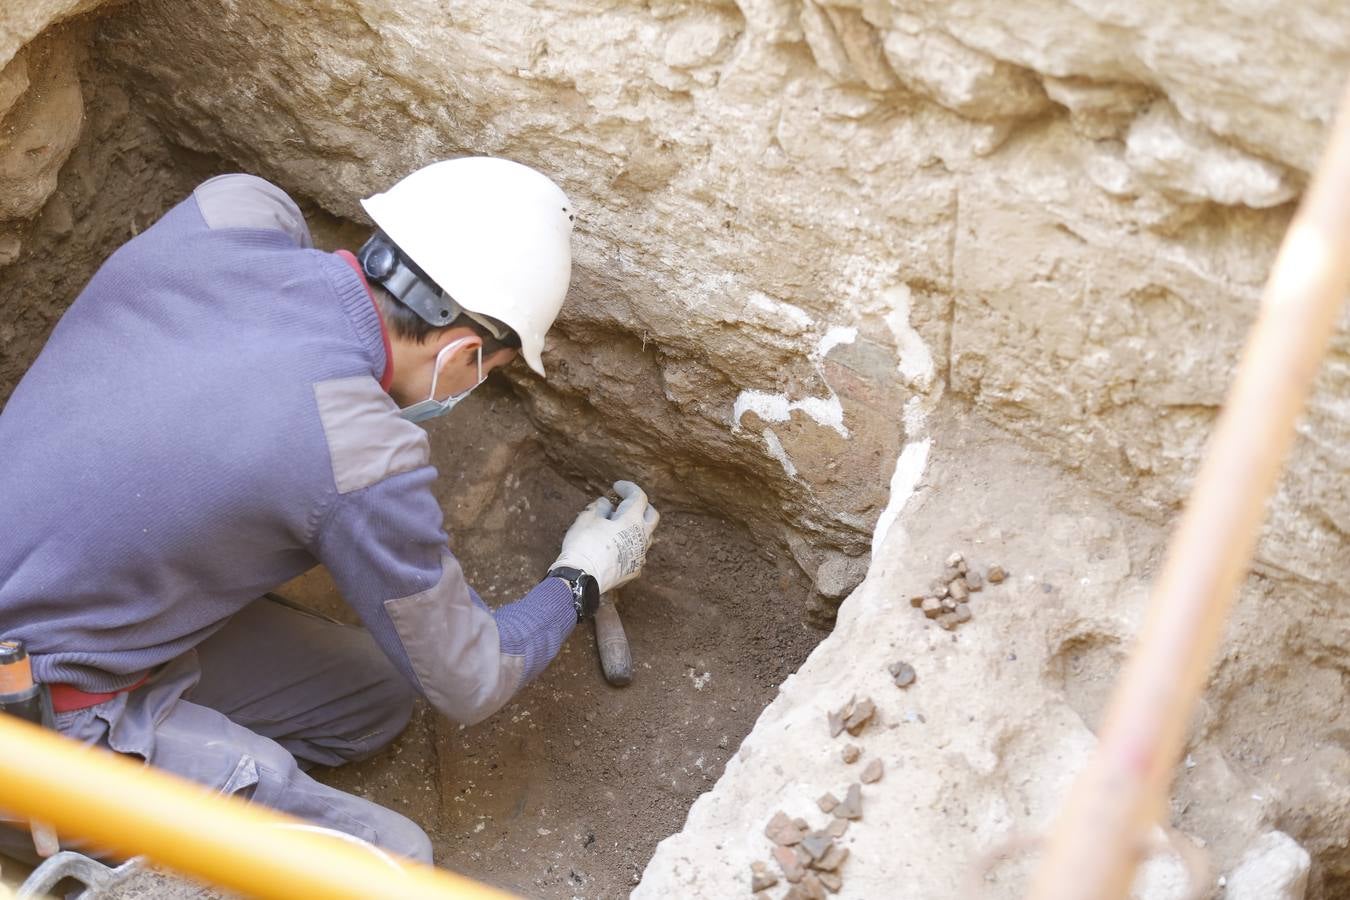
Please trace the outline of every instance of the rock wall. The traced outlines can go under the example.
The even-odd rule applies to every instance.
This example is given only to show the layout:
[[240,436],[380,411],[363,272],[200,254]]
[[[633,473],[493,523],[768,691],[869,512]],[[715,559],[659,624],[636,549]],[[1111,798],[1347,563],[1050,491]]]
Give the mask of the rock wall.
[[[38,0],[0,14],[0,300],[0,390],[7,391],[97,260],[194,183],[207,153],[268,177],[338,218],[359,220],[358,199],[433,158],[470,152],[508,155],[553,173],[579,207],[574,288],[549,354],[550,381],[517,376],[514,388],[565,467],[586,478],[636,474],[666,506],[708,508],[747,522],[818,578],[814,613],[827,618],[877,554],[868,586],[840,640],[914,640],[908,619],[875,619],[907,585],[905,528],[983,540],[979,532],[937,529],[942,515],[985,523],[977,488],[999,475],[942,422],[965,417],[1015,446],[1077,477],[1099,494],[1083,535],[1079,494],[1050,491],[998,527],[1112,552],[1074,565],[1036,558],[1036,568],[1101,581],[1066,601],[1082,625],[1045,633],[1033,701],[1076,754],[1121,654],[1162,531],[1120,558],[1114,530],[1165,526],[1185,495],[1280,237],[1312,166],[1350,62],[1350,12],[1331,2],[1049,0],[928,2],[917,0],[473,4],[424,0],[176,0],[108,4],[91,24],[92,0]],[[1215,753],[1179,791],[1194,834],[1249,836],[1268,826],[1290,833],[1313,852],[1314,890],[1350,883],[1344,827],[1350,750],[1344,716],[1350,622],[1342,586],[1348,576],[1350,336],[1340,329],[1302,429],[1196,733]],[[907,496],[936,482],[968,488],[948,509],[906,509]],[[1022,710],[1008,759],[1046,772]],[[1017,799],[973,751],[972,794]],[[1042,633],[1039,612],[1026,597],[998,626]],[[967,665],[994,679],[998,647],[983,642]],[[834,642],[824,660],[851,660],[877,649]],[[1036,785],[1028,808],[1047,809],[1057,781]],[[1092,607],[1102,591],[1128,593],[1129,605]],[[798,713],[783,707],[765,718],[766,735]],[[914,821],[931,823],[951,794]]]
[[[602,12],[564,2],[490,4],[325,0],[304,9],[266,0],[145,0],[103,24],[96,45],[126,76],[173,140],[234,159],[343,216],[359,217],[356,199],[435,157],[468,152],[510,155],[553,173],[580,207],[575,288],[551,354],[553,379],[517,383],[540,427],[568,437],[557,453],[579,472],[641,471],[667,503],[712,505],[793,543],[807,568],[867,553],[900,449],[924,438],[924,415],[944,392],[1144,513],[1164,518],[1182,499],[1294,198],[1312,166],[1350,56],[1350,16],[1332,4],[1038,2],[795,2],[607,4]],[[1350,496],[1327,477],[1341,471],[1346,417],[1336,401],[1350,358],[1341,334],[1261,552],[1266,564],[1320,581],[1343,577]]]

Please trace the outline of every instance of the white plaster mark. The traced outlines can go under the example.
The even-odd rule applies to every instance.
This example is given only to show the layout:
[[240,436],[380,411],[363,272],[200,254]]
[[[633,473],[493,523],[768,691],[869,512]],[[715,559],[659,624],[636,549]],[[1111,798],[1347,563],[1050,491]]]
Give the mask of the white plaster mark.
[[926,390],[931,386],[936,370],[931,352],[922,338],[910,323],[911,292],[908,286],[902,285],[885,291],[885,299],[891,308],[884,318],[893,335],[899,358],[898,371],[907,382],[921,390]]
[[906,436],[916,436],[922,432],[926,421],[927,406],[922,398],[916,395],[909,398],[904,404],[902,418]]
[[878,520],[872,539],[872,560],[880,559],[879,552],[890,529],[913,494],[925,470],[931,446],[931,438],[927,438],[906,444],[898,459],[890,483],[890,491],[888,501]]
[[733,427],[739,431],[743,416],[749,412],[753,412],[766,422],[779,423],[788,421],[793,411],[800,411],[822,426],[831,428],[847,439],[851,432],[844,426],[842,404],[835,394],[821,398],[811,397],[790,401],[785,394],[773,394],[766,392],[746,389],[741,391],[733,406]]
[[853,343],[857,340],[858,328],[851,326],[831,326],[820,341],[814,354],[815,360],[823,360],[836,346]]
[[797,475],[797,470],[778,437],[771,428],[766,427],[762,433],[768,453],[781,464],[786,474],[791,478],[795,479]]

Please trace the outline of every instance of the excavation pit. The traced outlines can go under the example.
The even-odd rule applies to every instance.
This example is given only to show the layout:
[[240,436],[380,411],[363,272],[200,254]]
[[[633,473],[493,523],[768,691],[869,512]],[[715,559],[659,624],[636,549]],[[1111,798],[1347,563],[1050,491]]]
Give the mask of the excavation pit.
[[[320,246],[355,248],[368,233],[355,201],[432,158],[480,152],[521,159],[557,175],[579,208],[572,296],[551,340],[548,383],[518,372],[488,384],[430,431],[450,544],[489,603],[511,601],[537,581],[576,511],[617,477],[643,482],[665,515],[646,573],[620,601],[637,668],[630,688],[607,687],[585,627],[544,674],[490,721],[463,731],[422,709],[391,751],[321,778],[407,814],[429,829],[441,864],[533,897],[593,897],[636,896],[748,897],[756,862],[776,872],[763,827],[776,812],[819,818],[818,800],[854,780],[826,718],[854,696],[874,699],[876,718],[850,740],[886,774],[861,788],[862,818],[849,826],[841,899],[890,896],[899,878],[924,900],[955,895],[973,860],[1017,835],[1041,832],[1087,753],[1230,375],[1272,257],[1317,153],[1350,42],[1350,21],[1286,3],[1277,22],[1150,1],[1126,22],[1066,1],[1027,18],[978,2],[964,12],[911,3],[659,4],[581,14],[563,4],[487,7],[318,2],[304,13],[264,0],[144,0],[127,4],[36,0],[0,24],[0,131],[0,403],[99,262],[212,174],[243,169],[276,181],[299,201]],[[1349,614],[1350,492],[1345,492],[1349,336],[1339,329],[1177,774],[1168,822],[1203,845],[1217,876],[1240,881],[1286,864],[1309,883],[1282,896],[1329,900],[1350,892]],[[948,632],[910,608],[954,550],[1008,568],[1008,582],[970,597],[971,620]],[[316,609],[350,617],[321,572],[284,588]],[[1183,892],[1175,862],[1157,860],[1139,896],[1172,900]],[[1018,897],[1030,862],[1019,857],[990,870],[990,896]],[[903,688],[889,669],[899,659],[915,672]]]

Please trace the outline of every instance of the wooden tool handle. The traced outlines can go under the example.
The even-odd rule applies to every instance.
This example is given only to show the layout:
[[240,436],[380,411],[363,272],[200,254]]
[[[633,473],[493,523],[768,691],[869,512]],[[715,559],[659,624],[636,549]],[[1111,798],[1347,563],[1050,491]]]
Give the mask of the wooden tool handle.
[[1235,594],[1250,562],[1265,509],[1331,334],[1350,279],[1350,90],[1346,91],[1326,152],[1286,235],[1265,290],[1260,313],[1154,589],[1141,637],[1116,687],[1094,757],[1076,781],[1057,823],[1030,895],[1035,900],[1116,900],[1126,898],[1149,831],[1164,819],[1168,792],[1191,716],[1205,684]]
[[632,658],[627,638],[611,593],[602,594],[594,619],[594,625],[598,651],[604,676],[609,683],[616,686],[627,686],[632,680]]

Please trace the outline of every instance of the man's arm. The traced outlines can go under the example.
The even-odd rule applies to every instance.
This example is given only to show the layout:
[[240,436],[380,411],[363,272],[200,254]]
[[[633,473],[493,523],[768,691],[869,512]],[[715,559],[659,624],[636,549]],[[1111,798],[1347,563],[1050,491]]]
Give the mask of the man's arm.
[[566,581],[548,578],[521,599],[493,613],[475,597],[448,546],[441,511],[430,489],[436,473],[427,463],[428,447],[423,429],[389,414],[394,403],[370,377],[322,382],[314,388],[332,460],[337,497],[325,513],[313,539],[313,552],[329,569],[343,595],[390,658],[440,713],[468,725],[489,716],[551,661],[576,623],[576,613]]
[[429,488],[435,471],[427,467],[394,476],[342,498],[326,522],[317,549],[342,593],[384,650],[435,708],[458,723],[473,724],[491,715],[552,660],[577,622],[570,590],[562,579],[547,579],[524,597],[494,613],[475,598],[455,557],[447,550],[440,511]]

